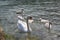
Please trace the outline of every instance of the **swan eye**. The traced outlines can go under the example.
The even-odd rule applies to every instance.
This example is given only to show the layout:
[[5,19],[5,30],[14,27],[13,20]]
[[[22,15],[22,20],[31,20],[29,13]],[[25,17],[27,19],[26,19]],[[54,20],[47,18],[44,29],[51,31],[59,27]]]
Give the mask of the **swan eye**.
[[28,23],[32,23],[34,21],[32,20],[28,20]]

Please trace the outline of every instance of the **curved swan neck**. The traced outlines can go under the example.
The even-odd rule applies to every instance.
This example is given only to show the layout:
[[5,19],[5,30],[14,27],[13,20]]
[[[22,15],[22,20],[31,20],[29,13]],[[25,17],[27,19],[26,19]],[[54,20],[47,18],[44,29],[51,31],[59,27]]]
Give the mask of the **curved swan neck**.
[[49,24],[49,31],[50,33],[52,23],[50,21]]
[[50,33],[50,23],[49,21],[49,26],[48,33]]
[[27,16],[27,22],[26,20],[27,23],[27,27],[29,33],[30,30],[29,29],[28,18]]

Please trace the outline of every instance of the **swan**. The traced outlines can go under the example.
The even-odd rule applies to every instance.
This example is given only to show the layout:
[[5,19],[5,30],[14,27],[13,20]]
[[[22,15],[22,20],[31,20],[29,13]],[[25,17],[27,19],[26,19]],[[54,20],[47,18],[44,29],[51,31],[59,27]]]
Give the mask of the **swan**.
[[32,17],[27,17],[27,18],[26,22],[22,21],[23,20],[18,19],[18,24],[17,22],[18,30],[21,32],[29,32],[33,30],[30,28],[28,23],[32,23],[33,22]]
[[19,31],[22,32],[31,32],[32,30],[29,25],[29,23],[32,23],[33,22],[33,18],[30,16],[27,17],[26,22],[25,23],[23,16],[22,18],[22,14],[18,14],[18,19],[17,26]]
[[52,23],[48,20],[44,20],[46,19],[39,18],[40,22],[44,23],[46,29],[47,28],[49,32],[52,27]]
[[20,14],[24,13],[24,9],[19,10],[21,11],[16,11],[17,13],[15,14]]

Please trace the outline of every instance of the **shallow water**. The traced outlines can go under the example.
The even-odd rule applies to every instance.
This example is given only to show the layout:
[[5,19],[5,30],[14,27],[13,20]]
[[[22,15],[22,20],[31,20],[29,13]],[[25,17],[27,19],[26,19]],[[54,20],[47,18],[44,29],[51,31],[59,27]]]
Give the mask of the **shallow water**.
[[[40,5],[24,5],[16,4],[15,6],[15,3],[11,1],[10,2],[4,1],[0,1],[0,23],[3,27],[5,32],[9,34],[15,35],[16,39],[17,40],[17,39],[20,40],[59,40],[60,38],[55,37],[56,34],[60,34],[60,8],[59,10],[60,6],[59,3],[60,5],[60,3],[52,2],[41,2]],[[32,30],[31,34],[24,33],[14,32],[17,28],[16,24],[17,26],[17,18],[16,11],[21,10],[19,9],[24,8],[24,12],[25,16],[23,17],[27,17],[29,15],[33,16],[33,17],[35,20],[35,22],[31,24],[30,25],[33,31]],[[45,19],[47,19],[51,21],[53,23],[51,32],[53,33],[48,33],[46,28],[45,28],[43,23],[41,23],[38,21],[36,21],[40,18],[38,17],[41,17]],[[4,3],[3,4],[3,2],[4,2]],[[11,3],[11,4],[10,5],[10,3]]]

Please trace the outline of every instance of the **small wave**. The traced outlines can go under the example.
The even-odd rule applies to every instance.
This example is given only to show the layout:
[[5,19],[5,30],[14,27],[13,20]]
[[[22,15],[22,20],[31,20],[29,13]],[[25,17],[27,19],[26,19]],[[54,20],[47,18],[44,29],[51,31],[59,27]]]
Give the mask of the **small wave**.
[[4,5],[8,5],[10,3],[7,1],[0,1],[0,6]]

